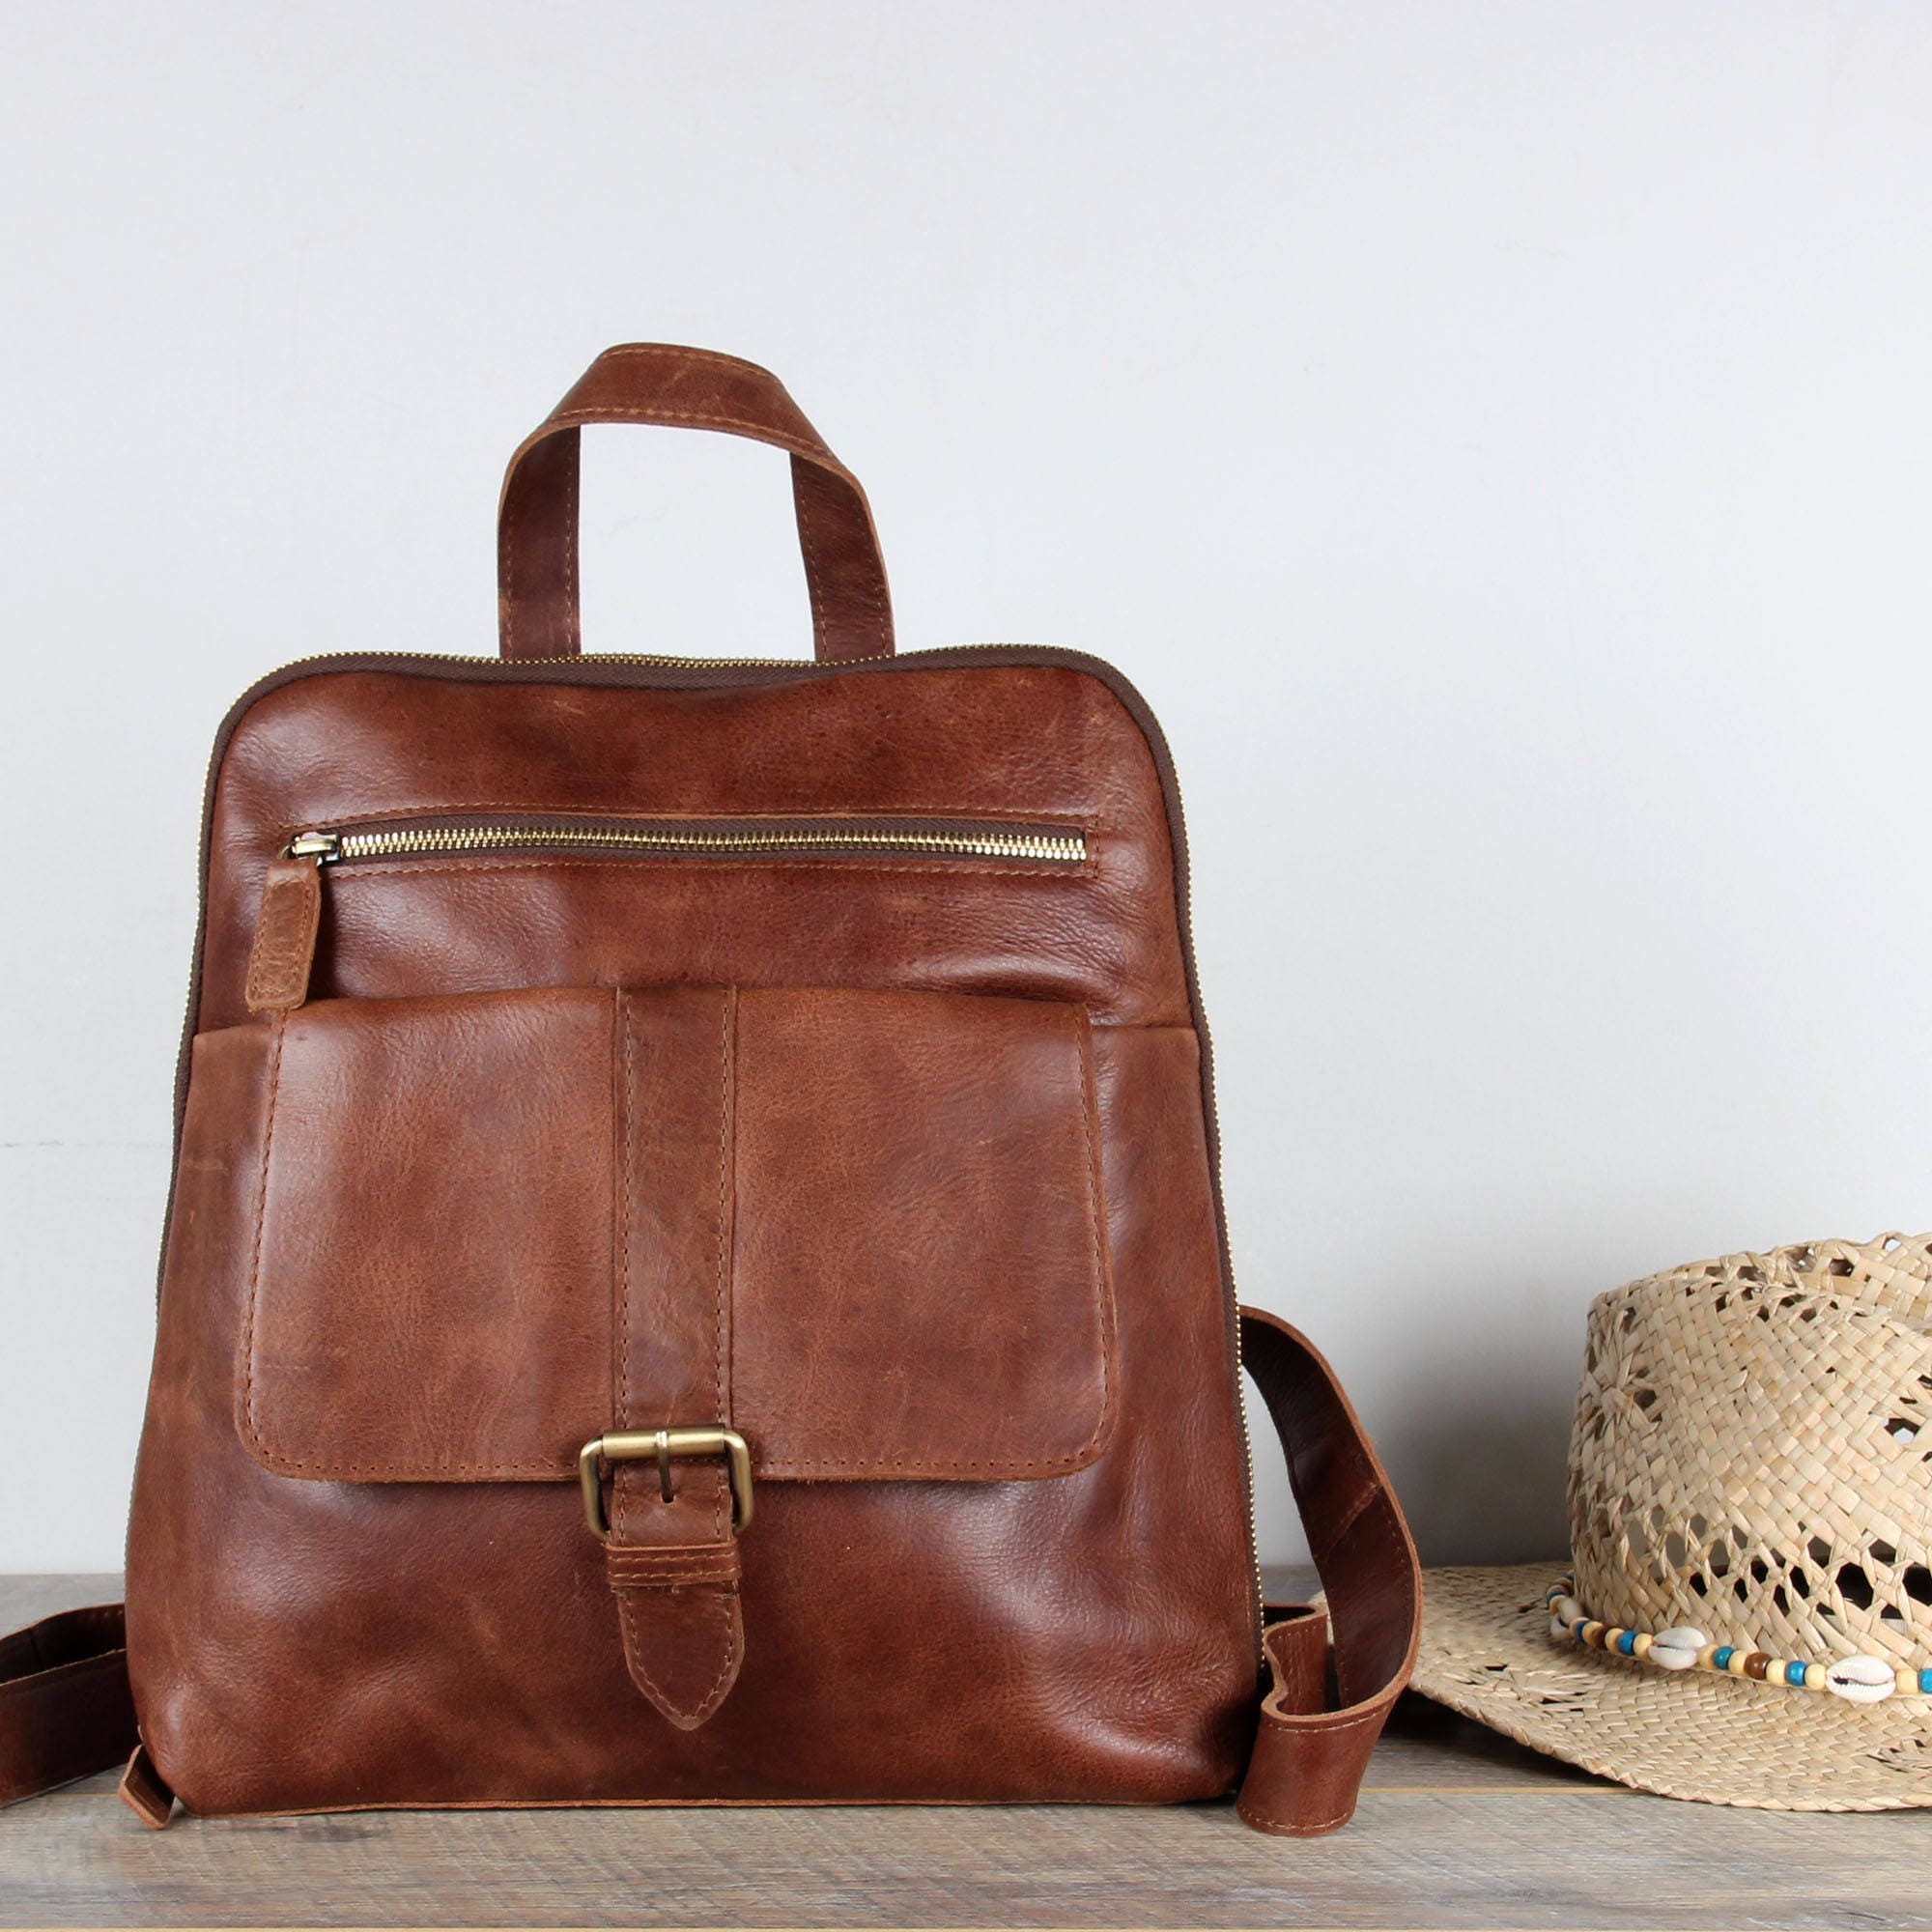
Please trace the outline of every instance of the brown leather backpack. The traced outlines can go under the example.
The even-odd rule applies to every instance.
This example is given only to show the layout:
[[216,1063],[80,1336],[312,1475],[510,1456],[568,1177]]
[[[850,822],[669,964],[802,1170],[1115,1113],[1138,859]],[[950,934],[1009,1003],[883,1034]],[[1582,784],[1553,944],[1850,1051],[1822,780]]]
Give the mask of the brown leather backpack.
[[[0,1643],[0,1801],[130,1758],[122,1793],[145,1816],[425,1806],[820,1801],[1179,1801],[1239,1791],[1248,1823],[1291,1834],[1339,1827],[1414,1652],[1420,1595],[1412,1545],[1378,1463],[1327,1367],[1293,1328],[1233,1300],[1207,1044],[1189,943],[1179,798],[1159,728],[1118,671],[1075,652],[999,646],[895,654],[883,566],[865,495],[771,376],[735,358],[644,344],[607,352],[511,460],[499,514],[500,659],[344,654],[285,667],[255,685],[222,723],[212,761],[156,1359],[132,1504],[125,1626],[120,1605],[66,1613]],[[724,430],[790,452],[816,663],[578,655],[578,426],[620,421]],[[1262,1605],[1238,1378],[1243,1356],[1274,1418],[1327,1594],[1327,1610]]]

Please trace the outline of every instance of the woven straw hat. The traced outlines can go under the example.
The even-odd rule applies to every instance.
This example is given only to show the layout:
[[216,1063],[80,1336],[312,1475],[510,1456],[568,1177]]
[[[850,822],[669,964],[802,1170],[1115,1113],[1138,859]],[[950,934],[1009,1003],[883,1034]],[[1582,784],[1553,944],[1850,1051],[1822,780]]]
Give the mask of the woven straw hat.
[[1871,1810],[1932,1805],[1932,1236],[1885,1236],[1869,1243],[1823,1242],[1697,1264],[1633,1284],[1594,1302],[1570,1459],[1571,1561],[1498,1569],[1439,1569],[1428,1573],[1417,1690],[1533,1747],[1645,1790],[1716,1803],[1778,1809]]

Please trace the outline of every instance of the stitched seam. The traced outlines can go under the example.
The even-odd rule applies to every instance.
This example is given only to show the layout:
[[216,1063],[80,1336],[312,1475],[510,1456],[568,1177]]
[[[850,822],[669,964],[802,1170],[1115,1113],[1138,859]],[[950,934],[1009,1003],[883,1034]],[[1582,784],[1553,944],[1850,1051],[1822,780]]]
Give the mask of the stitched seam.
[[247,1343],[243,1404],[247,1437],[265,1452],[273,1456],[259,1428],[255,1408],[255,1369],[258,1336],[259,1283],[266,1213],[266,1197],[277,1108],[280,1067],[286,1029],[284,1016],[278,1013],[271,1022],[273,1039],[262,1152],[255,1199],[255,1229],[250,1266],[247,1308]]
[[[1316,1714],[1264,1710],[1264,1721],[1285,1733],[1298,1735],[1319,1735],[1354,1730],[1370,1724],[1379,1727],[1396,1693],[1392,1689],[1385,1694],[1334,1712]],[[1270,1703],[1281,1693],[1279,1685],[1264,1703]]]
[[512,468],[506,482],[498,537],[500,654],[513,657],[520,654],[517,627],[517,601],[515,585],[516,533],[521,522],[523,493],[519,487],[523,454],[521,450],[512,460]]
[[656,357],[699,363],[740,371],[781,386],[777,378],[761,366],[740,357],[718,352],[667,344],[625,344],[607,349],[597,359],[599,363],[631,357]]
[[611,1580],[612,1589],[626,1592],[647,1589],[668,1589],[735,1581],[740,1574],[738,1566],[714,1563],[671,1568],[664,1566],[637,1567],[622,1565],[615,1566]]
[[732,1601],[737,1595],[736,1588],[728,1587],[706,1594],[705,1603],[722,1613],[726,1634],[725,1653],[718,1674],[699,1699],[689,1704],[674,1698],[656,1681],[642,1657],[632,1592],[620,1594],[620,1615],[625,1634],[627,1658],[632,1667],[653,1696],[668,1708],[685,1717],[707,1716],[738,1659],[738,1629],[732,1618]]
[[1113,1421],[1113,1361],[1115,1347],[1113,1313],[1106,1258],[1102,1246],[1102,1212],[1098,1193],[1098,1165],[1085,1008],[1070,1011],[1067,1021],[1073,1037],[1076,1080],[1080,1093],[1085,1160],[1083,1166],[1088,1211],[1095,1324],[1101,1350],[1101,1406],[1094,1430],[1072,1457],[1079,1460],[1092,1452]]
[[734,1671],[739,1658],[741,1624],[733,1615],[733,1602],[737,1595],[736,1587],[725,1587],[707,1599],[723,1621],[725,1636],[725,1648],[719,1671],[695,1708],[697,1712],[707,1710],[721,1693],[728,1676]]
[[336,1481],[354,1478],[397,1483],[463,1480],[484,1482],[537,1481],[568,1481],[572,1473],[559,1462],[486,1463],[423,1460],[406,1463],[365,1463],[294,1458],[257,1436],[251,1436],[262,1464],[275,1472],[311,1471],[322,1480]]
[[719,1556],[735,1549],[735,1543],[728,1541],[708,1544],[614,1546],[612,1554],[621,1554],[628,1560],[641,1563],[696,1560],[710,1556]]
[[579,605],[579,563],[580,499],[582,456],[580,440],[578,448],[567,465],[564,511],[564,570],[565,655],[580,650],[582,634]]
[[1339,1828],[1353,1815],[1353,1806],[1332,1818],[1303,1823],[1274,1816],[1244,1801],[1236,1801],[1237,1815],[1295,1835],[1308,1835]]
[[[777,819],[809,824],[879,819],[925,821],[1000,829],[1011,825],[1059,829],[1095,838],[1104,828],[1102,820],[1080,812],[1030,808],[957,807],[922,804],[897,805],[870,803],[861,807],[733,811],[692,811],[641,807],[633,800],[608,806],[554,806],[524,800],[444,801],[362,810],[351,817],[331,817],[330,830],[347,831],[396,821],[492,811],[584,821],[635,817],[682,826]],[[314,825],[311,818],[280,824],[276,829],[281,845]],[[356,861],[358,870],[369,862]]]
[[777,425],[714,412],[610,407],[583,407],[558,412],[548,419],[547,430],[627,421],[709,428],[743,435],[799,456],[857,490],[857,480],[823,442],[815,442]]
[[[719,1180],[717,1202],[713,1364],[714,1399],[720,1425],[729,1422],[725,1366],[726,1329],[730,1255],[726,1237],[730,1204],[731,1147],[730,1138],[733,1095],[732,1047],[736,1004],[736,988],[725,988],[722,1006],[720,1077]],[[713,1499],[713,1538],[723,1540],[724,1493],[729,1485],[721,1485]]]
[[611,1563],[626,1571],[674,1571],[694,1566],[737,1560],[734,1546],[726,1544],[673,1546],[613,1546],[609,1559]]
[[386,862],[360,861],[339,872],[330,884],[336,890],[356,877],[478,871],[484,872],[545,871],[563,868],[632,867],[656,863],[686,867],[731,868],[788,864],[829,868],[861,869],[873,874],[901,873],[928,876],[979,875],[993,877],[1080,878],[1096,870],[1092,862],[1042,866],[957,859],[934,859],[921,863],[876,861],[855,856],[818,856],[810,854],[696,856],[673,853],[659,855],[645,853],[603,858],[560,856],[540,860],[452,860],[419,859]]
[[812,612],[814,654],[823,657],[828,626],[828,617],[820,582],[816,534],[809,494],[809,485],[802,489],[795,474],[793,497],[799,538],[804,556],[810,605]]
[[[631,1427],[631,1236],[632,1203],[635,1181],[636,1054],[633,1005],[620,989],[613,993],[613,1049],[621,1058],[621,1099],[613,1156],[618,1193],[619,1374],[618,1413],[620,1426]],[[619,1531],[624,1525],[627,1499],[622,1483],[612,1477],[612,1504]]]

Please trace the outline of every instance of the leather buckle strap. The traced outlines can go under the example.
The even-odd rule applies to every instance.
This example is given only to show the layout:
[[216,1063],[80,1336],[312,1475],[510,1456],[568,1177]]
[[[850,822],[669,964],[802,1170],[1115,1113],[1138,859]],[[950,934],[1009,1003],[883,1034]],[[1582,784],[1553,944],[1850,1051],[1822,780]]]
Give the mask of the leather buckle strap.
[[656,1459],[658,1464],[661,1499],[668,1504],[675,1498],[670,1466],[675,1460],[723,1454],[725,1458],[733,1509],[733,1533],[741,1535],[753,1520],[753,1495],[749,1445],[740,1434],[721,1424],[697,1427],[668,1427],[650,1431],[615,1431],[587,1441],[579,1455],[579,1473],[587,1526],[600,1542],[611,1544],[611,1532],[602,1498],[602,1463]]

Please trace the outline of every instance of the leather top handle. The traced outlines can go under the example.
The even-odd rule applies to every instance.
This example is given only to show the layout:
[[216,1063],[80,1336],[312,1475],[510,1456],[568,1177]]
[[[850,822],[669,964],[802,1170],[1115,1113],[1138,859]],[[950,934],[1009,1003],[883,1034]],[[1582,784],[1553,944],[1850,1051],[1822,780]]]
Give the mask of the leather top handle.
[[813,617],[815,655],[821,660],[848,660],[893,654],[894,634],[884,563],[865,493],[770,372],[737,358],[675,345],[636,343],[606,350],[509,461],[499,508],[498,548],[500,646],[503,657],[526,659],[574,655],[581,650],[578,555],[580,425],[629,423],[715,430],[772,444],[791,453],[794,501]]

